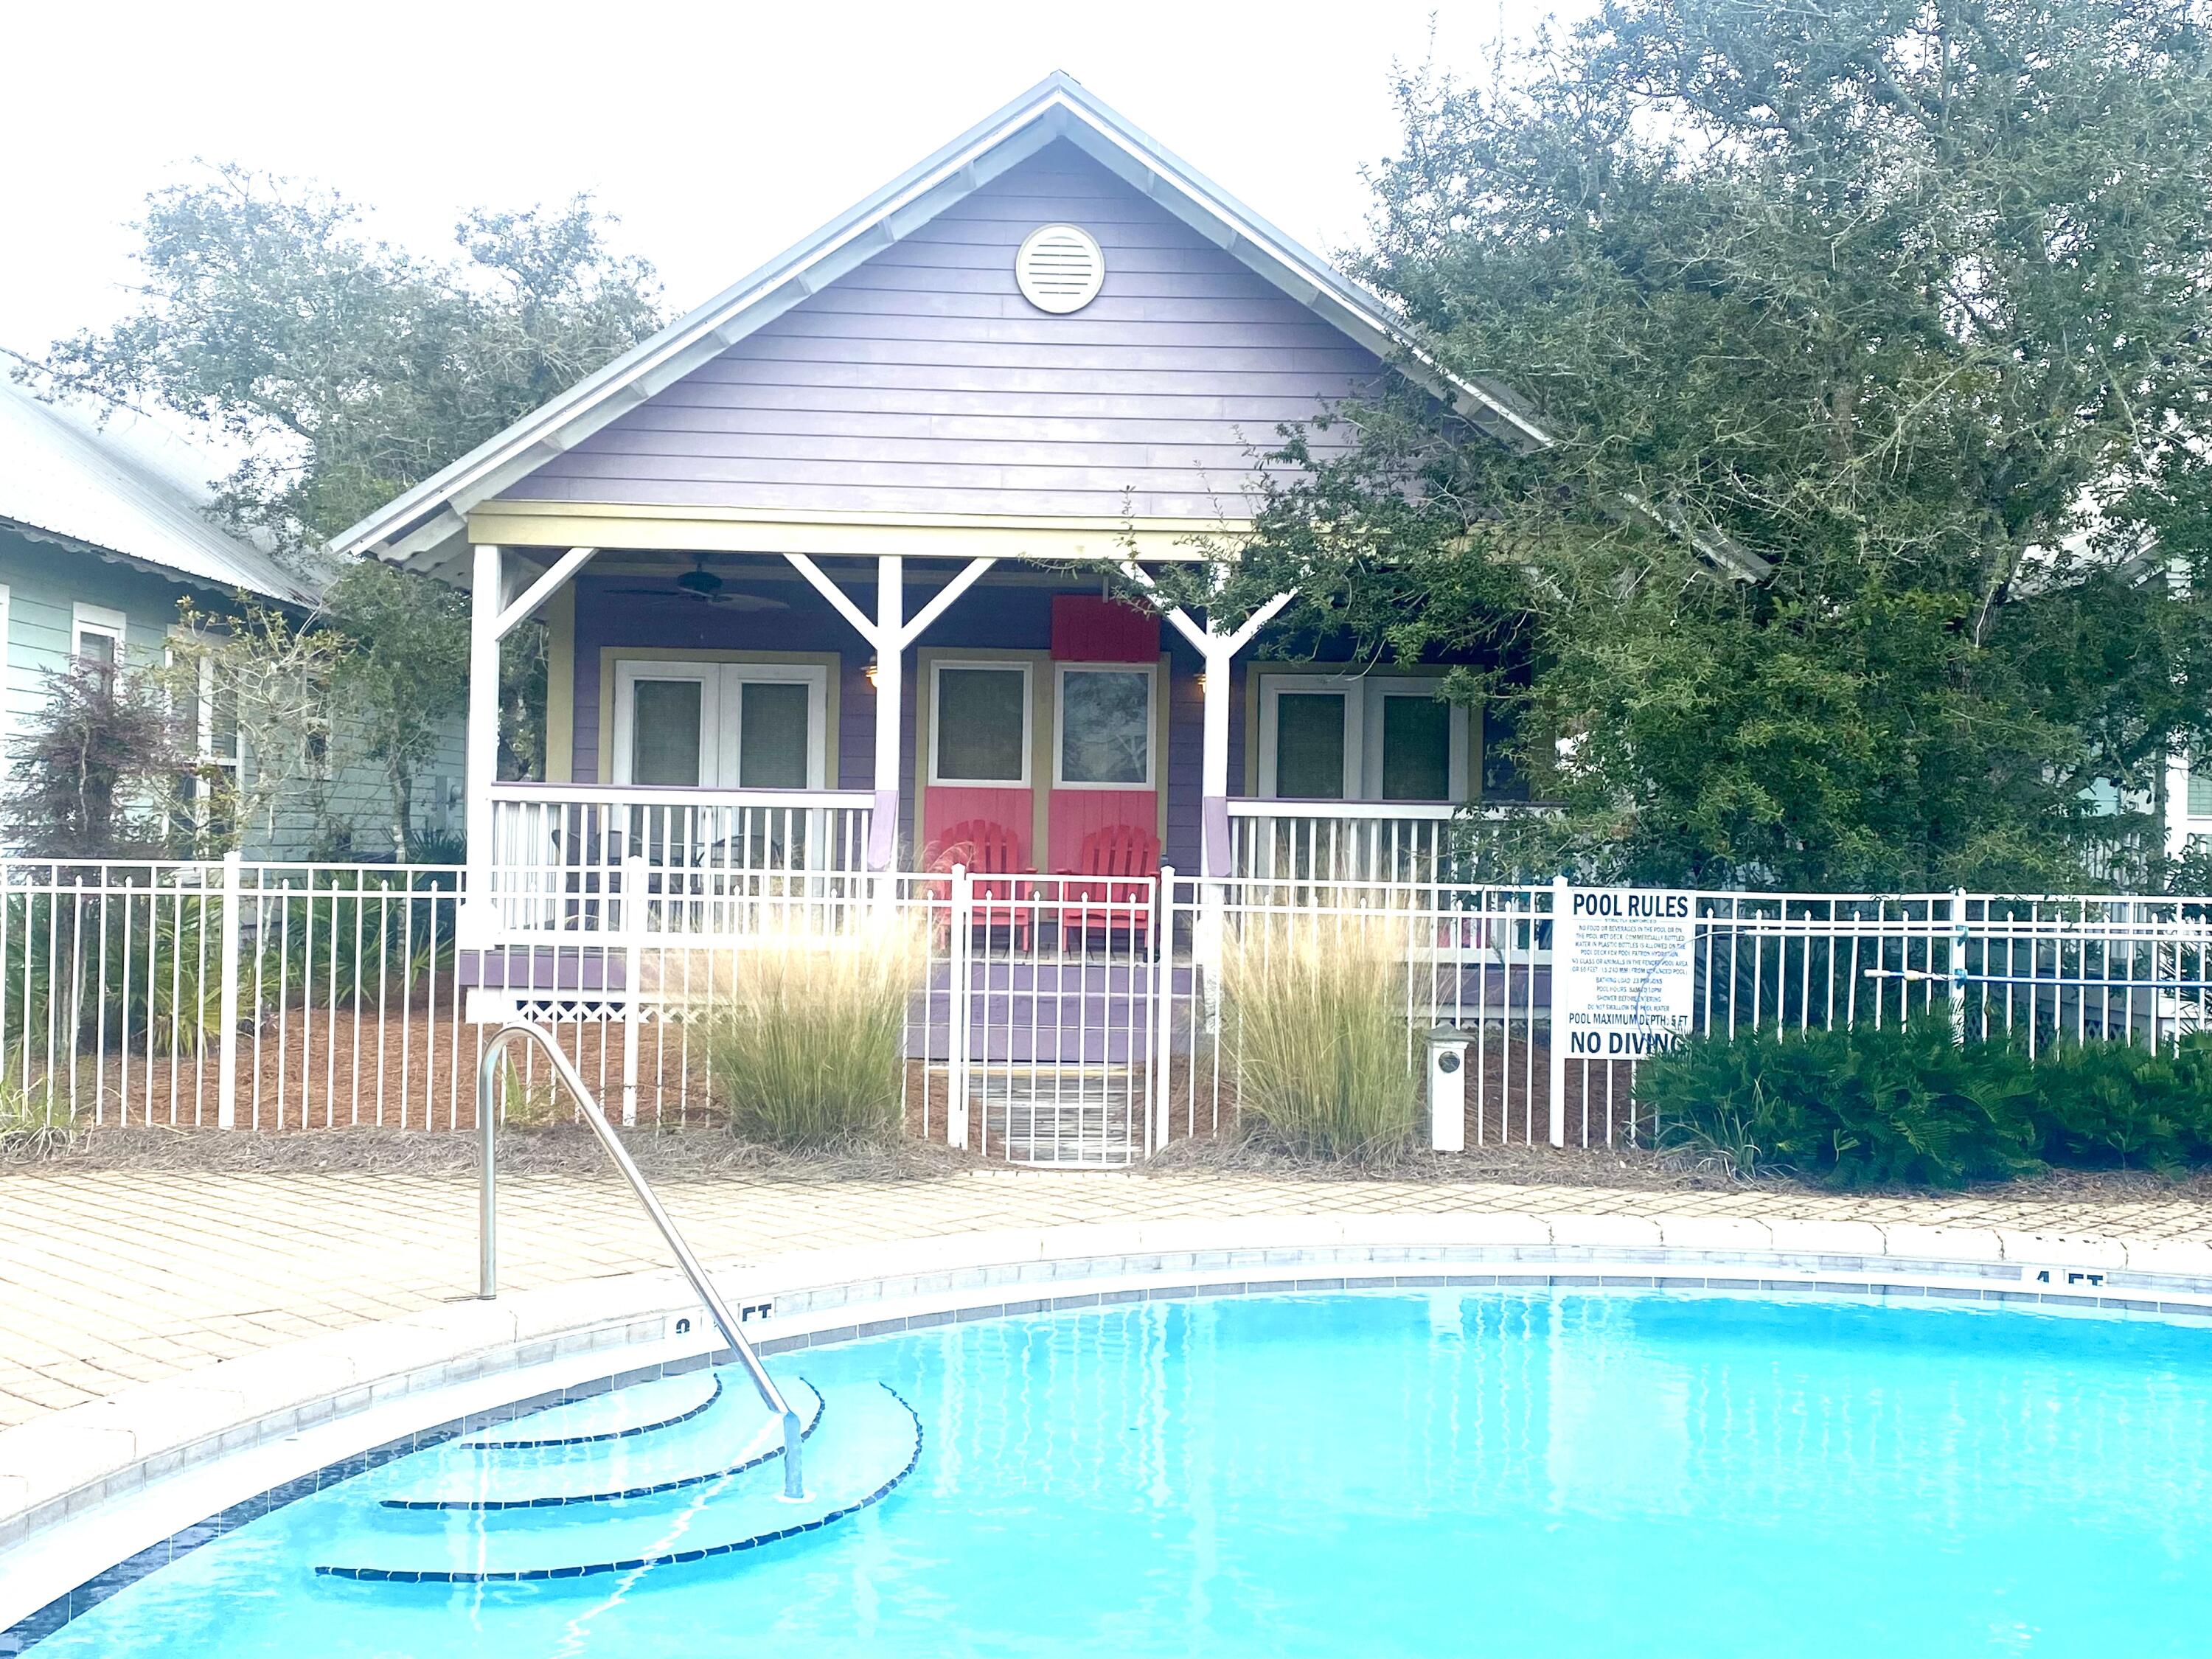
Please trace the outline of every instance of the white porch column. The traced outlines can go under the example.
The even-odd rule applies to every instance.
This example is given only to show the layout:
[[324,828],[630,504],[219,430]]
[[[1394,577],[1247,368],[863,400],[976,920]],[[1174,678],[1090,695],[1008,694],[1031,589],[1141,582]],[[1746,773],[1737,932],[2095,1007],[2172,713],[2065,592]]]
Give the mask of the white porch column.
[[465,750],[466,838],[465,889],[457,927],[458,942],[464,949],[488,949],[497,932],[496,906],[491,893],[495,858],[491,787],[497,773],[499,727],[499,621],[504,597],[502,550],[498,545],[479,544],[473,548],[469,691]]
[[1231,873],[1231,842],[1227,806],[1229,790],[1229,750],[1233,648],[1220,649],[1220,642],[1209,641],[1204,661],[1201,787],[1201,878],[1216,882]]
[[877,609],[874,636],[877,660],[873,782],[874,798],[866,860],[870,871],[888,871],[895,860],[901,792],[902,709],[902,650],[904,640],[902,557],[890,555],[878,559]]
[[805,554],[786,553],[786,558],[877,653],[876,750],[873,773],[874,799],[866,863],[871,871],[889,871],[896,856],[902,766],[902,653],[996,562],[993,556],[976,556],[936,592],[910,621],[904,618],[902,556],[884,555],[878,559],[877,615],[872,619]]
[[[1229,728],[1232,666],[1235,657],[1295,596],[1295,588],[1276,593],[1232,631],[1223,633],[1211,614],[1202,627],[1179,606],[1166,612],[1168,621],[1201,656],[1204,676],[1201,781],[1201,875],[1218,906],[1218,884],[1230,876],[1232,851],[1227,809]],[[1143,587],[1154,587],[1152,578],[1133,560],[1123,562],[1123,573]]]

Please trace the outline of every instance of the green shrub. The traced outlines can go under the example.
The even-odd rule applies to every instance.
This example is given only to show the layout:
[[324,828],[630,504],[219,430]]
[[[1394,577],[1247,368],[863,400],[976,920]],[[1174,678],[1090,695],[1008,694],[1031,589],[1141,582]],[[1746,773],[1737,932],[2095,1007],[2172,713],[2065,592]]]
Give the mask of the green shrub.
[[712,1093],[726,1112],[732,1130],[744,1138],[787,1148],[820,1148],[881,1142],[895,1138],[902,1129],[905,1031],[909,1000],[927,961],[924,940],[917,929],[888,923],[860,936],[771,938],[737,953],[734,966],[716,975],[716,991],[702,1023]]
[[111,1054],[127,1045],[133,1053],[191,1053],[210,1047],[220,1035],[221,900],[164,888],[159,893],[111,891],[105,896],[24,893],[9,900],[0,929],[6,952],[0,963],[0,1006],[11,1035],[53,1030],[59,1042],[88,1049],[103,1041]]
[[2057,1043],[2039,1054],[2034,1067],[2033,1121],[2041,1158],[2055,1165],[2081,1168],[2146,1168],[2170,1173],[2212,1158],[2212,1038],[2200,1033],[2185,1038],[2178,1049],[2154,1052],[2135,1045],[2106,1042]]
[[1390,1158],[1412,1144],[1417,1124],[1417,1085],[1407,1033],[1404,922],[1383,915],[1345,916],[1308,914],[1252,919],[1224,952],[1224,1010],[1242,1127],[1304,1155],[1368,1161]]
[[1885,1182],[1946,1188],[2029,1173],[2038,1166],[2033,1074],[2026,1054],[2002,1042],[1956,1045],[1941,1018],[1899,1026],[1777,1033],[1768,1030],[1695,1040],[1649,1062],[1638,1081],[1639,1100],[1656,1115],[1660,1148],[1715,1160],[1745,1175],[1787,1170],[1844,1188]]

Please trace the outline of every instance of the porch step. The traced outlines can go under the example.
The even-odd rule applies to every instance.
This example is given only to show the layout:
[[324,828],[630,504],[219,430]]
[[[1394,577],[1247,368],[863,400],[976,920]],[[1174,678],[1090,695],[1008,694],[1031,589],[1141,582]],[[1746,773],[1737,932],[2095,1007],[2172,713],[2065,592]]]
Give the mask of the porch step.
[[1142,1154],[1147,1082],[1142,1071],[1132,1067],[1072,1065],[978,1068],[969,1075],[970,1109],[980,1113],[991,1149],[1015,1162],[1069,1167],[1111,1167],[1127,1164]]

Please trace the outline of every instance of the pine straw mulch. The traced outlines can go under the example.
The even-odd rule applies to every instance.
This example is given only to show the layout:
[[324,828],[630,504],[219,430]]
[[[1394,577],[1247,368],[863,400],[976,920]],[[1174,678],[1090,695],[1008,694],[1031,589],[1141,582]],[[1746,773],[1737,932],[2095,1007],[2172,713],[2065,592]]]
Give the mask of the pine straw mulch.
[[[1128,1172],[1135,1178],[1259,1178],[1283,1182],[1519,1185],[1531,1188],[1832,1194],[1836,1189],[1784,1176],[1744,1181],[1720,1170],[1635,1148],[1555,1149],[1492,1144],[1451,1155],[1415,1150],[1389,1159],[1332,1160],[1303,1156],[1251,1136],[1224,1135],[1178,1140]],[[479,1154],[473,1133],[364,1128],[229,1133],[134,1126],[83,1131],[37,1156],[0,1157],[0,1176],[103,1170],[222,1174],[368,1174],[453,1178],[474,1177]],[[647,1177],[662,1182],[764,1182],[815,1184],[938,1181],[982,1170],[1051,1176],[912,1137],[890,1145],[795,1153],[741,1141],[720,1127],[625,1132],[623,1142]],[[1904,1188],[1857,1188],[1859,1198],[1969,1198],[2032,1205],[2200,1204],[2212,1209],[2212,1169],[2173,1179],[2147,1171],[2051,1171],[2039,1177],[1955,1191]],[[605,1176],[609,1165],[595,1139],[579,1125],[507,1128],[500,1138],[500,1170],[516,1176]]]
[[[405,1131],[363,1127],[257,1133],[135,1127],[81,1131],[66,1144],[34,1158],[0,1159],[0,1179],[11,1173],[127,1170],[165,1173],[365,1174],[472,1178],[478,1167],[478,1142],[473,1131]],[[952,1148],[912,1141],[795,1153],[744,1142],[720,1128],[617,1132],[641,1172],[655,1182],[770,1181],[802,1183],[938,1180],[974,1166],[979,1160]],[[503,1129],[498,1142],[501,1172],[525,1176],[599,1176],[611,1173],[608,1158],[593,1136],[580,1125]]]
[[[1600,1188],[1658,1192],[1726,1192],[1843,1195],[1841,1188],[1780,1175],[1745,1179],[1715,1165],[1640,1148],[1569,1148],[1489,1145],[1452,1154],[1415,1150],[1389,1158],[1360,1160],[1316,1158],[1250,1135],[1177,1140],[1138,1169],[1145,1175],[1185,1177],[1206,1174],[1322,1182],[1369,1182],[1509,1184],[1533,1187]],[[2142,1170],[2050,1170],[2039,1176],[1956,1189],[1888,1186],[1850,1188],[1848,1195],[1869,1199],[1975,1199],[2027,1204],[2199,1204],[2212,1207],[2212,1167],[2178,1177]]]

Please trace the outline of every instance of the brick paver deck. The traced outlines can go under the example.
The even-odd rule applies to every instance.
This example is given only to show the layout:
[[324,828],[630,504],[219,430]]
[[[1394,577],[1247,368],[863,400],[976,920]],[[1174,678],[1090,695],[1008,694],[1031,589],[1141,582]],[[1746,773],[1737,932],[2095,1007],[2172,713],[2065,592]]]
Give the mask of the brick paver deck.
[[[333,1173],[252,1175],[63,1170],[0,1176],[0,1427],[264,1346],[472,1295],[476,1267],[476,1188],[466,1179]],[[1019,1226],[1261,1214],[1486,1212],[1832,1218],[2212,1243],[2212,1210],[2197,1202],[2054,1203],[1983,1197],[1874,1199],[1775,1191],[1661,1191],[1519,1184],[1307,1181],[1223,1175],[1158,1176],[976,1171],[936,1182],[824,1183],[750,1179],[663,1187],[665,1202],[703,1258],[714,1265],[757,1261],[782,1251]],[[501,1287],[517,1290],[669,1265],[634,1201],[612,1179],[503,1177],[501,1189]]]

